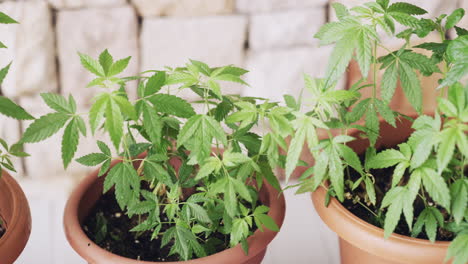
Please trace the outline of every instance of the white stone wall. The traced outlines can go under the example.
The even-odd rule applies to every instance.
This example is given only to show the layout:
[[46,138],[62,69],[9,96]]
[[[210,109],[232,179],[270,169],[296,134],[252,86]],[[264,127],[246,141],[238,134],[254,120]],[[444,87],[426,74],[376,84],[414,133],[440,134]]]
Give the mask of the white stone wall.
[[[313,35],[325,22],[335,19],[329,6],[333,1],[339,1],[349,6],[367,1],[361,0],[20,0],[0,0],[0,11],[7,13],[19,21],[19,25],[0,25],[0,40],[10,48],[0,50],[0,67],[13,61],[11,70],[2,87],[2,93],[21,103],[36,116],[45,113],[46,109],[38,96],[42,92],[59,92],[66,96],[71,93],[75,95],[80,109],[87,110],[91,99],[100,89],[84,88],[93,77],[81,67],[77,52],[83,52],[95,57],[107,47],[116,59],[132,55],[131,62],[124,75],[133,75],[144,70],[183,65],[190,59],[202,60],[213,66],[232,64],[251,70],[245,77],[250,87],[229,84],[225,86],[226,92],[281,100],[284,94],[291,93],[298,96],[303,88],[303,73],[321,78],[332,48],[319,46]],[[75,179],[87,171],[75,163],[67,173],[61,168],[59,135],[45,142],[26,146],[32,157],[18,160],[19,175],[27,174],[32,179],[52,178],[67,175]],[[468,0],[409,0],[425,7],[431,13],[447,12],[459,6],[468,7]],[[0,134],[12,141],[17,140],[28,123],[0,118]],[[84,154],[94,149],[93,140],[84,140],[79,154]],[[337,89],[345,89],[346,79],[337,84]],[[187,92],[179,95],[194,100],[193,94]],[[135,84],[129,86],[130,93],[135,94]],[[468,18],[464,18],[464,25],[468,27]],[[304,93],[305,101],[308,93]]]

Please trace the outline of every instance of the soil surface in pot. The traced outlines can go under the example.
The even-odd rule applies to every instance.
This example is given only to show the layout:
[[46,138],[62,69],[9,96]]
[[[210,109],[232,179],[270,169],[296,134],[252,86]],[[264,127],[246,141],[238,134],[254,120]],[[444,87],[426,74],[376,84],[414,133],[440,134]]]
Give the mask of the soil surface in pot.
[[[380,228],[383,228],[384,220],[386,209],[381,210],[380,207],[384,195],[390,190],[392,177],[395,166],[383,169],[377,169],[371,170],[371,173],[374,177],[375,181],[377,206],[371,204],[366,193],[364,181],[352,192],[350,184],[345,184],[345,200],[342,204],[352,213],[363,220],[371,224]],[[455,235],[454,233],[442,228],[438,228],[436,239],[438,241],[452,241]],[[411,237],[411,232],[402,216],[395,230],[395,233]],[[413,205],[414,207],[414,219],[413,223],[415,223],[420,213],[424,208],[424,201],[418,196]],[[349,175],[353,182],[357,181],[361,176],[354,169],[350,168],[345,171],[345,175]],[[402,180],[403,185],[407,183],[409,179],[409,175],[407,170]],[[425,232],[421,232],[417,238],[424,239],[428,239]],[[445,217],[447,215],[447,211],[438,205],[438,208]],[[425,194],[427,202],[434,204],[429,195]],[[362,163],[364,160],[364,155],[359,156]],[[391,148],[393,147],[387,147],[377,151],[379,152],[382,150]],[[468,173],[465,169],[465,175]]]
[[[83,229],[88,237],[98,245],[108,251],[121,256],[133,259],[158,262],[180,261],[179,257],[173,255],[168,257],[170,250],[173,245],[172,241],[161,249],[161,241],[162,235],[151,241],[152,231],[140,232],[131,232],[129,231],[139,223],[138,215],[130,219],[120,208],[116,200],[113,192],[108,192],[99,199],[82,225]],[[207,242],[210,246],[212,252],[207,252],[208,256],[229,248],[229,236],[219,233],[214,233]],[[166,225],[161,228],[160,234],[163,234],[170,226]],[[165,221],[163,215],[160,220]]]

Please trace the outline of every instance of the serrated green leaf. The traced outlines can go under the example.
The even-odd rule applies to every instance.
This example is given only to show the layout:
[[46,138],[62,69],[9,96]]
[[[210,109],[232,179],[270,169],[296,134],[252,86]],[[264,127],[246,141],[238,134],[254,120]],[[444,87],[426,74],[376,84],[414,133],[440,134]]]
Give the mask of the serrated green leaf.
[[188,203],[186,203],[190,208],[192,213],[197,220],[203,223],[212,223],[212,222],[206,210],[201,206],[195,203],[186,202]]
[[408,64],[404,62],[400,62],[398,69],[401,83],[404,92],[409,101],[416,111],[420,113],[422,109],[422,93],[418,77],[414,71]]
[[79,130],[76,119],[72,119],[67,126],[64,131],[64,132],[61,145],[62,145],[61,149],[62,153],[62,159],[65,170],[66,169],[72,160],[77,150],[78,145],[79,141]]
[[227,214],[231,217],[235,217],[235,216],[237,212],[237,201],[235,189],[233,184],[231,181],[227,181],[227,183],[225,186],[224,197],[224,201],[225,207]]
[[459,179],[453,183],[450,187],[451,201],[451,208],[452,214],[457,224],[460,224],[464,217],[464,215],[467,209],[468,197],[468,187],[466,181],[462,179]]
[[380,128],[380,124],[378,119],[377,112],[374,106],[374,104],[370,103],[366,113],[365,121],[365,125],[367,130],[366,133],[370,142],[371,146],[375,146],[378,137],[379,137]]
[[223,129],[220,124],[216,120],[209,116],[203,115],[195,115],[189,119],[180,132],[178,138],[177,147],[184,145],[190,150],[195,150],[193,153],[197,158],[199,162],[203,160],[208,157],[211,151],[211,145],[214,138],[218,140],[224,145],[227,146],[227,142],[226,135]]
[[72,108],[64,97],[61,95],[53,93],[41,93],[40,95],[43,99],[46,104],[52,109],[58,112],[64,113],[68,113],[72,114],[74,112]]
[[427,13],[427,11],[419,7],[409,3],[401,2],[397,2],[395,3],[394,3],[388,7],[387,12],[399,12],[404,13],[410,15],[422,15]]
[[394,170],[392,177],[392,188],[398,185],[403,177],[406,170],[409,166],[409,163],[407,162],[400,162],[402,163],[398,163]]
[[8,73],[12,63],[10,62],[9,64],[0,70],[0,85],[2,84],[5,78]]
[[453,241],[451,242],[446,256],[445,261],[447,261],[453,258],[453,264],[466,264],[468,261],[468,251],[466,250],[468,247],[468,233],[464,232],[466,233],[461,233],[457,235]]
[[247,83],[239,77],[235,75],[229,74],[221,74],[211,78],[215,80],[216,80],[232,82],[242,84],[248,86],[249,86],[248,83]]
[[62,113],[52,113],[43,116],[36,120],[27,128],[22,137],[21,142],[28,143],[32,143],[41,141],[50,137],[56,133],[64,126],[66,121],[71,117],[67,115]]
[[111,66],[107,75],[110,76],[114,76],[121,73],[124,69],[125,70],[128,65],[130,61],[131,57],[126,57],[128,58],[122,59],[117,61]]
[[357,40],[357,36],[353,34],[346,34],[336,45],[333,50],[330,58],[328,64],[326,72],[327,79],[327,83],[332,83],[340,79],[343,73],[345,72],[352,57]]
[[106,48],[100,55],[99,58],[99,62],[103,69],[105,76],[107,76],[109,72],[109,70],[113,63],[113,58]]
[[199,72],[206,76],[210,76],[211,75],[211,71],[210,67],[206,64],[200,61],[192,60],[190,60],[190,61],[194,67],[195,66]]
[[383,117],[386,122],[390,124],[394,127],[396,127],[395,117],[393,112],[389,106],[388,105],[388,104],[380,100],[376,99],[375,102],[376,107],[381,116]]
[[436,238],[437,230],[437,225],[443,225],[443,217],[439,210],[433,207],[427,207],[419,215],[414,228],[411,235],[414,237],[418,236],[421,231],[423,226],[425,226],[425,230],[428,237],[431,242],[435,242]]
[[162,137],[162,134],[163,122],[159,115],[157,113],[152,107],[145,103],[142,108],[143,116],[143,122],[145,129],[146,127],[146,132],[150,138],[151,142],[157,145],[159,145],[161,141]]
[[403,61],[413,68],[418,70],[423,74],[429,77],[432,73],[436,72],[440,72],[439,68],[437,66],[432,60],[425,56],[425,55],[413,52],[403,52],[399,57],[400,60]]
[[143,97],[144,96],[148,96],[156,93],[160,91],[163,86],[165,85],[166,79],[166,73],[163,71],[159,71],[149,78],[146,84]]
[[124,122],[120,108],[118,104],[113,100],[108,100],[106,109],[105,110],[106,115],[105,126],[106,131],[108,132],[113,143],[115,148],[119,149],[120,145],[123,135],[123,128]]
[[137,120],[138,119],[135,108],[126,97],[118,95],[114,95],[113,97],[112,95],[112,100],[117,103],[120,109],[121,113],[125,114],[128,117],[133,120]]
[[368,76],[372,58],[372,49],[371,40],[367,32],[367,31],[372,29],[370,29],[364,28],[364,29],[360,31],[357,40],[356,58],[361,71],[362,77],[365,78]]
[[459,8],[455,10],[448,16],[446,20],[445,29],[448,30],[454,27],[463,17],[465,13],[465,11],[463,8]]
[[395,165],[402,162],[406,161],[407,159],[402,153],[397,150],[393,149],[388,149],[379,153],[368,160],[367,164],[368,168],[372,169],[376,169],[387,168]]
[[3,24],[17,24],[18,22],[9,16],[2,12],[0,12],[0,23]]
[[407,26],[413,28],[419,28],[420,23],[419,19],[405,13],[397,12],[390,12],[389,15],[391,15],[396,21],[402,25]]
[[100,125],[105,113],[109,103],[110,99],[110,98],[109,94],[101,94],[97,96],[95,101],[90,110],[89,115],[89,121],[92,132],[93,134],[96,130]]
[[22,120],[31,120],[35,118],[28,113],[22,107],[18,105],[8,98],[3,96],[0,96],[0,113],[6,116],[11,117],[15,119]]
[[107,155],[102,153],[92,153],[87,155],[86,155],[79,158],[76,161],[83,165],[88,166],[96,166],[109,159],[111,158]]
[[394,95],[397,84],[398,76],[398,70],[396,64],[397,63],[392,63],[386,69],[383,75],[381,85],[381,93],[382,99],[386,101],[386,102],[390,102]]
[[102,66],[95,60],[86,54],[78,53],[82,66],[92,73],[98,76],[103,77],[105,76],[104,70]]
[[178,97],[173,95],[163,94],[155,94],[147,99],[155,106],[156,111],[184,118],[189,118],[195,115],[195,112],[191,105],[186,101]]
[[334,8],[335,12],[335,13],[340,20],[344,18],[349,15],[349,11],[348,11],[347,7],[342,4],[338,2],[335,2],[330,5]]
[[446,168],[449,162],[453,157],[458,130],[458,127],[453,127],[442,130],[439,135],[440,139],[440,143],[439,143],[436,156],[437,160],[438,170],[439,174]]
[[115,165],[109,172],[104,182],[103,193],[107,192],[112,186],[115,186],[115,196],[120,208],[123,210],[134,200],[138,199],[140,190],[140,182],[139,177],[136,171],[131,164],[122,162]]
[[425,188],[428,193],[435,202],[447,209],[450,210],[450,192],[444,179],[439,175],[433,169],[422,167],[422,168],[417,169],[421,171],[422,177],[422,181]]
[[340,201],[344,201],[344,170],[342,162],[337,152],[331,147],[330,147],[326,150],[329,157],[329,175],[331,183],[337,196]]

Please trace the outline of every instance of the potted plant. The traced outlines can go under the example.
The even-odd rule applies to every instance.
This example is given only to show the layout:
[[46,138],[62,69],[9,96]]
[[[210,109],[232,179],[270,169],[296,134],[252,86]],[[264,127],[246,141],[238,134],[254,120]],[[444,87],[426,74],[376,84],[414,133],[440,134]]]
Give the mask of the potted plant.
[[[0,138],[0,255],[3,263],[9,264],[14,262],[22,252],[28,240],[31,230],[31,216],[28,202],[21,188],[15,180],[7,171],[17,172],[12,161],[12,157],[24,157],[28,155],[22,151],[22,144],[18,143],[10,146],[4,139]],[[31,120],[35,119],[21,107],[5,96],[2,96],[0,91],[0,114],[12,118],[19,120]],[[6,24],[19,23],[2,12],[0,12],[0,24]],[[0,70],[0,85],[1,85],[10,68],[11,63]],[[7,48],[4,44],[0,42],[0,48]]]
[[[326,130],[331,137],[319,141],[307,141],[315,162],[301,177],[299,193],[313,191],[312,200],[318,213],[325,222],[340,237],[341,263],[442,263],[446,261],[459,264],[468,262],[468,214],[467,205],[468,193],[467,168],[468,146],[468,87],[460,82],[468,70],[468,30],[455,26],[464,14],[464,9],[458,9],[449,15],[441,15],[433,20],[418,17],[428,12],[410,3],[391,3],[387,0],[378,0],[349,9],[338,3],[332,4],[339,20],[324,25],[315,36],[323,44],[335,43],[325,78],[316,80],[306,76],[306,85],[312,94],[311,105],[313,110],[306,114],[310,122],[302,124],[305,129],[296,131],[291,143],[286,164],[286,175],[290,176],[307,135],[319,128]],[[426,75],[441,73],[437,110],[433,113],[421,114],[422,94],[417,72]],[[345,71],[352,57],[358,62],[363,78],[346,91],[333,91],[333,85]],[[388,107],[398,82],[417,113],[413,116],[405,116]],[[388,50],[377,32],[394,36],[396,23],[407,28],[395,36],[404,40],[404,45],[398,50]],[[440,43],[424,43],[414,47],[409,44],[412,37],[423,37],[433,31],[438,32],[442,39]],[[360,88],[371,86],[373,91],[371,98],[360,98]],[[430,58],[415,52],[415,47],[433,51]],[[454,29],[458,36],[452,40],[446,39],[448,31]],[[387,55],[377,59],[377,48],[387,50]],[[384,72],[381,82],[377,77],[379,70]],[[337,130],[341,133],[337,136],[331,136]]]
[[[285,202],[272,167],[280,163],[281,156],[272,141],[284,144],[283,134],[290,129],[283,126],[291,113],[288,108],[267,100],[222,94],[220,81],[246,84],[240,77],[248,71],[232,66],[212,68],[202,62],[191,60],[185,67],[146,71],[139,76],[121,78],[117,77],[128,65],[130,57],[115,61],[106,49],[97,60],[83,54],[79,54],[84,67],[97,76],[87,86],[99,86],[104,90],[95,96],[89,113],[77,113],[74,99],[51,93],[41,94],[46,104],[55,111],[38,118],[26,129],[21,142],[37,142],[49,137],[64,127],[62,146],[63,163],[66,168],[75,156],[80,137],[88,133],[82,115],[88,115],[91,133],[101,130],[109,135],[112,145],[96,140],[100,152],[77,158],[78,162],[86,166],[102,165],[99,170],[89,175],[77,186],[67,203],[64,215],[65,232],[72,247],[89,263],[154,263],[171,261],[193,263],[261,263],[268,245],[279,230],[284,218]],[[263,124],[267,119],[278,126],[262,137],[251,131],[255,125]],[[200,99],[191,104],[176,95],[182,90],[190,90]],[[137,98],[132,100],[126,88],[126,83],[138,80]],[[265,152],[276,152],[276,161],[267,160]],[[200,107],[198,115],[193,107],[194,103]]]

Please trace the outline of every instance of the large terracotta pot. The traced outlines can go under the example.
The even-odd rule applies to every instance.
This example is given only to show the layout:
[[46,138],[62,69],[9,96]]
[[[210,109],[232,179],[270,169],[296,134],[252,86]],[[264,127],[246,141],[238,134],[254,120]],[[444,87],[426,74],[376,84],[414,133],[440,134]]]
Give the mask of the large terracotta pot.
[[[98,171],[95,171],[83,180],[72,193],[66,205],[64,216],[64,226],[67,239],[76,252],[89,263],[94,264],[126,264],[149,263],[161,263],[155,262],[139,261],[119,256],[109,252],[101,248],[88,238],[82,229],[81,224],[87,216],[94,205],[102,194],[104,177],[98,177]],[[172,263],[195,264],[256,264],[260,264],[263,259],[267,249],[268,244],[273,240],[277,233],[264,228],[265,233],[258,230],[247,240],[249,245],[249,255],[246,256],[240,245],[223,251],[213,255],[198,259],[182,262],[162,262],[168,264]],[[284,196],[268,184],[264,184],[259,196],[263,204],[270,207],[269,215],[274,219],[278,226],[282,225],[285,213],[285,201]]]
[[[326,192],[325,188],[319,188],[316,192],[312,193],[312,199],[316,210],[322,219],[339,237],[341,260],[342,264],[423,264],[439,264],[443,263],[450,242],[438,242],[432,243],[428,240],[418,239],[396,234],[392,234],[388,239],[384,239],[384,234],[383,229],[374,226],[359,218],[349,211],[337,200],[333,198],[326,208],[324,204]],[[380,126],[381,130],[380,139],[377,143],[377,148],[394,146],[404,141],[411,133],[411,122],[404,120],[398,124],[397,128],[392,127],[386,123],[382,122]],[[360,139],[354,141],[349,144],[353,149],[359,153],[363,153],[369,145],[367,140]],[[349,134],[354,135],[358,132],[354,131]]]
[[11,264],[17,259],[25,247],[31,232],[31,216],[28,202],[22,190],[16,181],[6,172],[2,170],[2,176],[0,179],[0,216],[2,219],[6,228],[6,232],[0,239],[0,264]]

